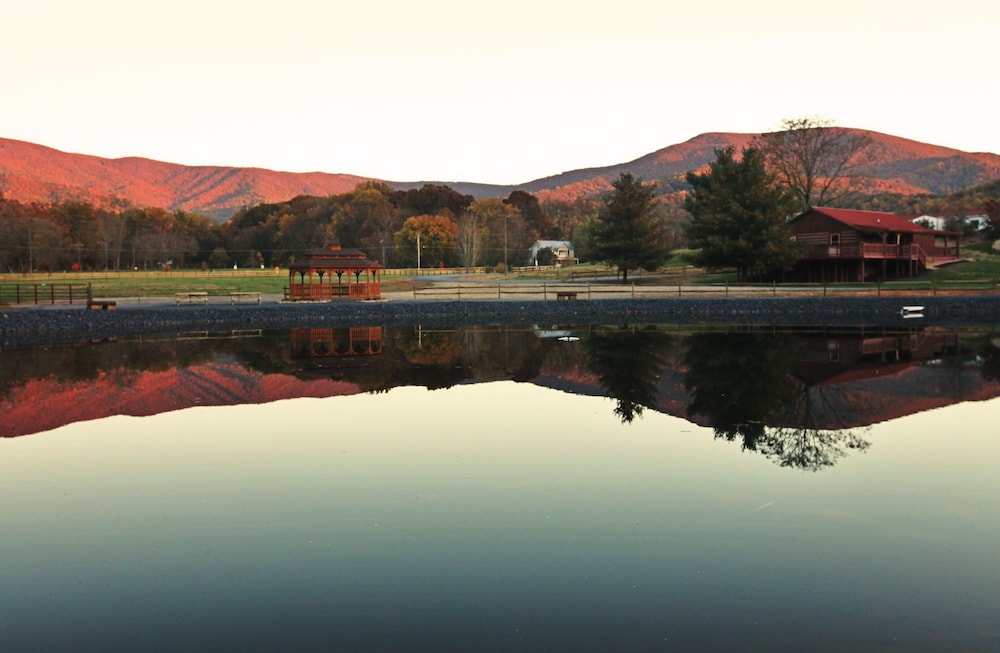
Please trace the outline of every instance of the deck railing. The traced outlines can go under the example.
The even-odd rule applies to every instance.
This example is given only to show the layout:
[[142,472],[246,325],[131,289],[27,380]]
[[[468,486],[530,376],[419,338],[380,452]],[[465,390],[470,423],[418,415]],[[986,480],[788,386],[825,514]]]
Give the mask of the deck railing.
[[926,267],[926,254],[920,246],[913,244],[907,245],[872,243],[857,243],[855,244],[817,246],[810,249],[806,255],[805,259],[893,259],[918,261]]

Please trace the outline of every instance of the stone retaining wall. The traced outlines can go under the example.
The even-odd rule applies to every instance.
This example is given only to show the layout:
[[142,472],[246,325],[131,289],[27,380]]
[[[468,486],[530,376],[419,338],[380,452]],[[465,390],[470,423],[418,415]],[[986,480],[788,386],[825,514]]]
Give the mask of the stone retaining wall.
[[[0,311],[0,344],[7,346],[22,343],[65,342],[198,330],[287,328],[337,325],[382,326],[428,324],[444,325],[511,324],[675,323],[680,324],[715,323],[849,325],[1000,325],[1000,296],[869,297],[786,298],[620,299],[561,301],[388,301],[305,304],[280,303],[255,305],[133,306],[111,311],[89,311],[81,307],[20,308]],[[903,318],[900,308],[910,305],[924,305],[923,318]]]

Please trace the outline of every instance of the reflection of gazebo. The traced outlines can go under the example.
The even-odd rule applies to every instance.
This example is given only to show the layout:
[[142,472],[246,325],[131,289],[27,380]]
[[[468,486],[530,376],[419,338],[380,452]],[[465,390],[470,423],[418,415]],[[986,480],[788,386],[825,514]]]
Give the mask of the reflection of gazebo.
[[[353,249],[341,249],[339,245],[333,245],[328,248],[309,251],[289,266],[289,300],[318,300],[344,298],[351,299],[380,299],[380,272],[382,267],[379,263],[368,260],[363,252]],[[363,273],[366,279],[362,282],[360,278]]]
[[341,328],[297,328],[291,330],[292,358],[333,358],[375,356],[382,354],[382,327],[343,327]]

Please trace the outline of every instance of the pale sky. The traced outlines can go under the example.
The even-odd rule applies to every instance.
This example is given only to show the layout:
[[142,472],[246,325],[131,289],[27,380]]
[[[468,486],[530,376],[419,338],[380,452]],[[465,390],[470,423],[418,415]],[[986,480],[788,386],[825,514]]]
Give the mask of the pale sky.
[[842,126],[864,128],[962,150],[1000,153],[1000,134],[997,35],[1000,31],[1000,6],[980,0],[846,0],[836,3],[805,3],[800,0],[721,0],[709,3],[663,0],[508,0],[488,4],[466,0],[313,1],[205,0],[0,0],[0,136],[103,157],[139,156],[189,165],[210,164],[355,174],[397,181],[436,180],[515,184],[573,169],[622,163],[709,131],[761,132],[777,128],[783,118],[822,116]]

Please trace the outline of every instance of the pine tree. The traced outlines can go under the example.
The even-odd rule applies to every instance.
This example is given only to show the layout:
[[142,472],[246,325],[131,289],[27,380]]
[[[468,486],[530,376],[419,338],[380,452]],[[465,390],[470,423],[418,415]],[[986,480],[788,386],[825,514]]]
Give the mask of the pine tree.
[[799,258],[799,246],[793,239],[788,220],[793,201],[786,190],[777,184],[773,175],[766,169],[761,151],[751,147],[744,149],[740,160],[736,160],[734,147],[716,150],[716,160],[710,164],[709,172],[701,174],[690,172],[686,177],[693,189],[685,201],[685,208],[693,217],[686,230],[690,245],[701,250],[694,259],[696,264],[710,268],[736,267],[739,281],[745,281],[754,275],[790,269]]
[[637,269],[656,270],[671,254],[652,185],[646,185],[626,171],[613,182],[614,191],[608,196],[599,212],[590,235],[592,252],[595,259],[615,266],[622,272],[623,282],[627,283],[629,270]]

